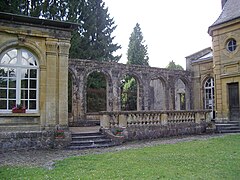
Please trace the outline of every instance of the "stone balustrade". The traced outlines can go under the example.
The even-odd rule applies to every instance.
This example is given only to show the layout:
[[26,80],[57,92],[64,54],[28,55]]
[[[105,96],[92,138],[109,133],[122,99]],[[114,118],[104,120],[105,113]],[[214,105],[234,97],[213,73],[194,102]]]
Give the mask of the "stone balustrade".
[[203,121],[209,122],[211,119],[209,110],[191,110],[189,111],[132,111],[110,112],[101,112],[100,119],[101,123],[101,127],[104,129],[108,129],[116,127],[123,128],[125,128],[133,126],[160,125],[166,125],[184,123],[200,123]]

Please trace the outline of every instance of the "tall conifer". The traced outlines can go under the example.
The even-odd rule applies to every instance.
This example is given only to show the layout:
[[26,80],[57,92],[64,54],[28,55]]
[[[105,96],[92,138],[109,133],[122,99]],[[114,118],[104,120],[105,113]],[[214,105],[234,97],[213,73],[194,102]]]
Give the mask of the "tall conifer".
[[149,64],[149,59],[147,51],[147,45],[144,45],[143,35],[139,24],[137,23],[133,30],[133,31],[129,39],[129,42],[127,54],[128,64],[144,65],[148,66]]

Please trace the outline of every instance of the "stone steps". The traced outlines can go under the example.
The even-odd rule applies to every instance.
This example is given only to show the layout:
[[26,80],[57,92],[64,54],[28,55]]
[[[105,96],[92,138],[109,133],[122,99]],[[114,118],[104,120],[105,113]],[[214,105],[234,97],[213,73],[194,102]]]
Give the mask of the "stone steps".
[[72,133],[72,141],[68,149],[73,150],[89,149],[92,148],[101,148],[108,147],[116,145],[115,144],[112,140],[108,138],[103,134],[99,132],[93,132],[87,133],[87,132],[85,133]]
[[69,122],[69,126],[74,127],[84,127],[99,126],[100,124],[100,120],[80,120],[82,121]]
[[216,127],[216,132],[219,133],[240,133],[240,122],[238,121],[228,121],[226,122],[217,122],[215,123]]

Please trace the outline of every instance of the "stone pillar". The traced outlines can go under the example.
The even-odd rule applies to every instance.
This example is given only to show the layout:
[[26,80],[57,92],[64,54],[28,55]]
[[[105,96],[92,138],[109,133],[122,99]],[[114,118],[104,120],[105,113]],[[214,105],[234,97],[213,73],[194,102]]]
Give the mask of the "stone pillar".
[[120,111],[121,109],[121,104],[120,100],[121,102],[120,85],[118,75],[119,72],[117,71],[112,72],[113,75],[112,76],[112,82],[113,86],[112,88],[113,92],[112,95],[113,95],[112,99],[113,111]]
[[87,82],[84,82],[84,75],[83,70],[80,70],[80,68],[78,73],[79,81],[80,82],[77,82],[79,87],[79,91],[78,94],[79,92],[78,107],[78,118],[81,120],[85,120],[85,115],[86,101],[85,103],[86,99],[86,93],[85,86]]
[[103,114],[105,115],[101,115],[100,118],[100,126],[104,129],[109,129],[110,127],[110,116],[107,114]]
[[128,127],[127,126],[127,119],[125,114],[120,114],[119,117],[119,127],[124,128]]
[[58,67],[57,69],[58,62],[57,64],[58,54],[58,43],[56,39],[47,38],[46,45],[46,62],[47,66],[46,85],[46,124],[46,128],[51,128],[55,127],[56,124],[58,124],[57,120],[56,116],[57,118],[57,96],[56,98],[57,92],[57,83],[56,81],[57,77],[57,73]]
[[139,110],[150,110],[150,105],[151,107],[150,102],[150,97],[149,93],[150,87],[150,80],[147,79],[147,74],[144,74],[143,77],[142,82],[143,80],[143,87],[142,91],[143,89],[142,96],[142,105],[140,106],[143,106],[139,108],[142,108]]
[[40,87],[39,88],[39,110],[41,115],[40,118],[41,125],[41,129],[44,129],[47,123],[46,120],[47,110],[46,106],[47,102],[46,103],[47,95],[47,69],[45,65],[41,65],[43,66],[40,66],[40,76],[41,78],[39,80]]
[[[213,62],[214,66],[213,71],[215,75],[215,80],[214,85],[215,85],[214,89],[215,93],[215,100],[216,118],[217,120],[221,120],[223,119],[222,108],[222,89],[221,74],[221,66],[220,53],[219,36],[214,36],[213,37],[213,41],[212,39],[213,45],[213,50],[214,48],[213,55]],[[213,34],[215,35],[215,33]]]
[[58,89],[59,91],[58,96],[58,107],[59,113],[58,111],[59,117],[59,122],[60,126],[68,126],[68,57],[70,45],[70,39],[69,41],[65,41],[59,42],[59,62],[58,81],[59,82],[58,84],[59,88]]
[[163,113],[163,115],[162,113],[160,119],[161,117],[161,125],[167,125],[168,123],[167,119],[168,121],[168,117],[167,113]]
[[175,82],[173,78],[171,76],[168,80],[168,85],[169,89],[168,93],[169,101],[169,109],[167,110],[175,110],[175,83],[172,82]]

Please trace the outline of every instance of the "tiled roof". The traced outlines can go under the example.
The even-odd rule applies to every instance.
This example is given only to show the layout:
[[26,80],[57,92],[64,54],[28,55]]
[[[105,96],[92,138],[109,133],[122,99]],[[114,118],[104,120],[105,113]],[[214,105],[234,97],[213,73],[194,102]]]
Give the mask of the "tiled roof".
[[235,19],[238,18],[240,18],[240,0],[228,0],[224,6],[221,14],[218,19],[214,22],[212,26],[215,26]]

